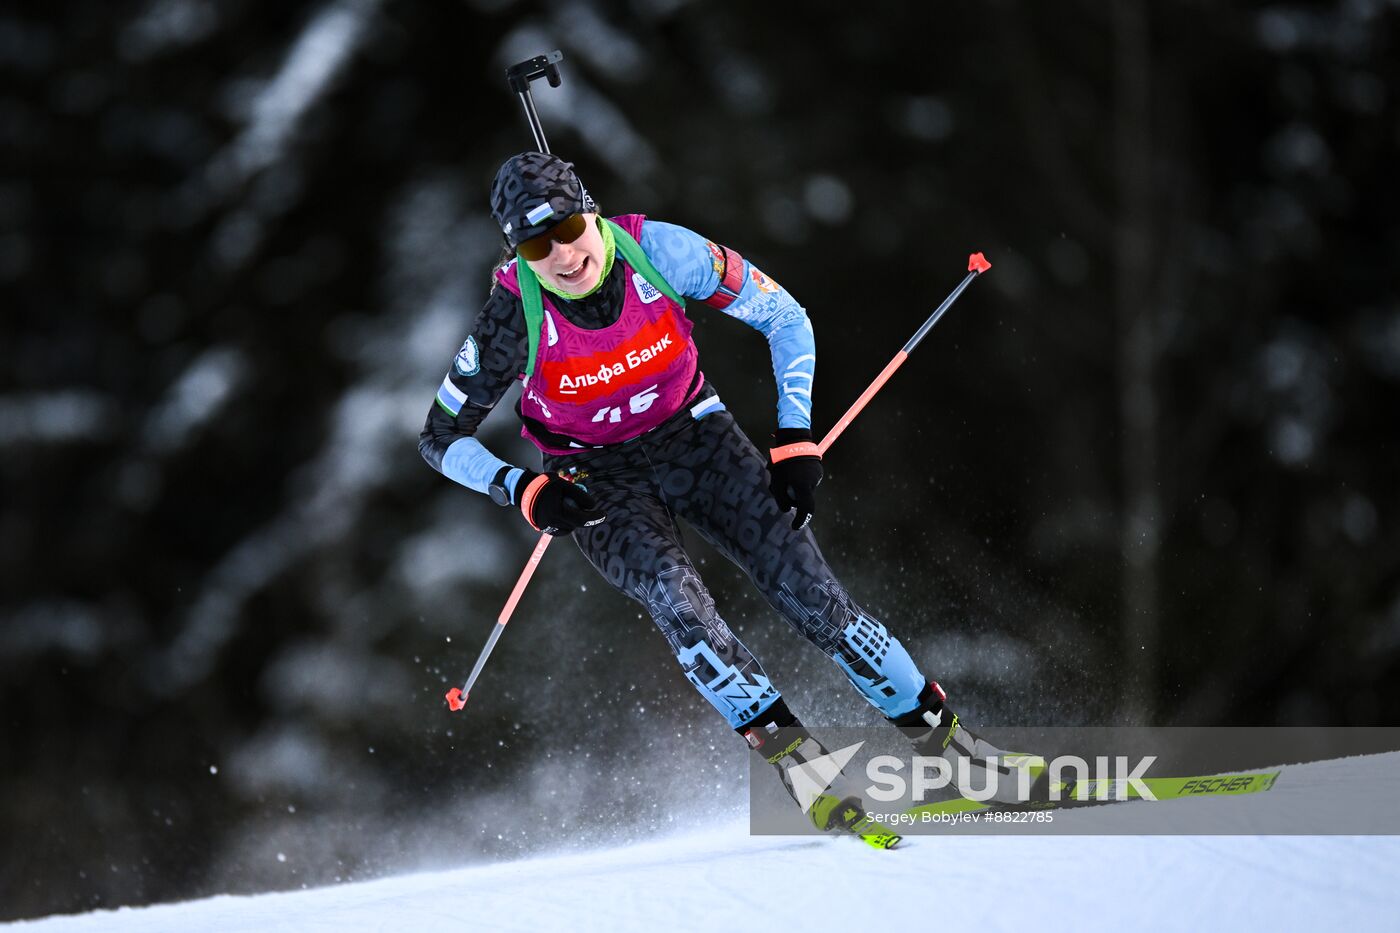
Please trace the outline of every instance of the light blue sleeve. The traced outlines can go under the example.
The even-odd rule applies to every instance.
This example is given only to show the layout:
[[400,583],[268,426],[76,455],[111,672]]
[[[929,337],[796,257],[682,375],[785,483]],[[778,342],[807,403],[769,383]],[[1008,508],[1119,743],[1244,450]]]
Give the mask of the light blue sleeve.
[[[810,428],[813,383],[815,372],[815,336],[806,311],[787,291],[745,260],[743,286],[737,299],[722,311],[761,332],[769,342],[774,372],[779,391],[777,411],[779,428]],[[702,300],[711,297],[721,284],[710,242],[685,227],[647,219],[643,226],[640,244],[661,276],[681,295]]]
[[[487,494],[490,483],[501,468],[511,466],[488,451],[475,437],[465,437],[452,443],[443,455],[441,469],[442,473],[457,482],[480,493]],[[504,481],[506,488],[512,490],[512,503],[516,503],[514,489],[525,470],[513,466]]]

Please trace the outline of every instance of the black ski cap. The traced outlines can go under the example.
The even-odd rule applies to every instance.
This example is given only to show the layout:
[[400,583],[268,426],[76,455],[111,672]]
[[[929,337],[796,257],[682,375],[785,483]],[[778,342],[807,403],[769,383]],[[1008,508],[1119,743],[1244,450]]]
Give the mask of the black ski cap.
[[548,231],[572,214],[594,212],[597,206],[575,174],[572,164],[550,154],[532,151],[513,156],[502,165],[495,177],[490,192],[491,212],[511,247]]

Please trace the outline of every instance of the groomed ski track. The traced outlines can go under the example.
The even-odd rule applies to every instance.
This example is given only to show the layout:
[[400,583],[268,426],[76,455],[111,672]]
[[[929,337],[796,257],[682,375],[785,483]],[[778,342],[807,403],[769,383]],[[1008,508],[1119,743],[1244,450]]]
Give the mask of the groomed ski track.
[[[101,933],[216,931],[465,931],[842,930],[935,929],[976,930],[1308,930],[1389,927],[1400,914],[1400,836],[912,836],[893,852],[876,851],[854,840],[819,837],[750,837],[746,820],[618,848],[406,876],[308,891],[235,897],[42,919],[3,926],[26,933]],[[1399,752],[1286,767],[1274,790],[1258,795],[1123,805],[1061,813],[1057,819],[1088,834],[1113,825],[1124,806],[1209,807],[1217,811],[1220,828],[1246,832],[1301,810],[1382,814],[1393,827],[1400,802]]]

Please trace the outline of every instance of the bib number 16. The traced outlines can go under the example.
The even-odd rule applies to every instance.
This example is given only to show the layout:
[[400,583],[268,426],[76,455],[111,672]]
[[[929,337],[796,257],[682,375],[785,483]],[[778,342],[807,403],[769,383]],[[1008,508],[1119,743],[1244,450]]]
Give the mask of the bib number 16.
[[[630,398],[627,406],[630,414],[636,415],[647,411],[660,395],[655,390],[658,386],[652,385]],[[593,424],[606,421],[610,423],[617,423],[622,420],[623,412],[621,407],[603,407],[592,419]]]

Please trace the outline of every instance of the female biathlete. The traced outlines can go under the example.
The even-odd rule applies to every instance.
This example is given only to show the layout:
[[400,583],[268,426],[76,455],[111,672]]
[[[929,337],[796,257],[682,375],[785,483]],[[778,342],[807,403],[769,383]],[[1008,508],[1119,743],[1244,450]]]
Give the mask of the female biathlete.
[[[521,512],[533,529],[573,536],[586,558],[614,588],[647,608],[690,681],[727,721],[787,779],[790,767],[826,753],[801,725],[752,654],[724,622],[680,540],[679,517],[745,572],[770,603],[793,627],[834,661],[868,702],[913,738],[917,753],[998,766],[1004,754],[960,725],[937,684],[925,678],[900,642],[852,599],[822,555],[809,524],[824,468],[810,428],[816,345],[806,311],[783,288],[734,251],[682,227],[633,214],[603,219],[570,164],[543,152],[524,152],[503,163],[490,190],[491,210],[515,256],[496,270],[486,305],[438,391],[420,438],[421,455],[442,474]],[[691,298],[747,323],[767,337],[779,392],[777,429],[766,457],[747,439],[702,371],[684,305]],[[518,408],[523,434],[543,453],[543,472],[503,462],[472,436],[515,379],[524,380]],[[829,794],[798,801],[823,830],[858,830],[865,818],[858,801]]]

